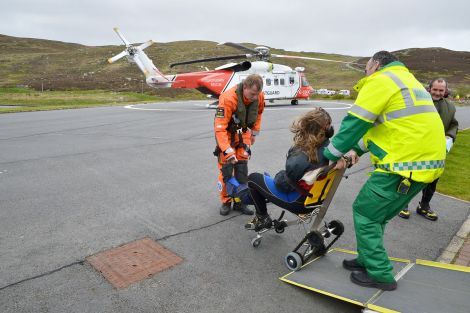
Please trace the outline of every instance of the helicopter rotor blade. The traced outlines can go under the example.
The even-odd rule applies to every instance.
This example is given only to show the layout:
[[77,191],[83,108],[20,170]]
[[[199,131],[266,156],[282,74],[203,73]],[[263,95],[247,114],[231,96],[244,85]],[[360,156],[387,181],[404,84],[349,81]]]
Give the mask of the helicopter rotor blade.
[[150,40],[138,46],[137,48],[143,50],[152,45],[155,42],[152,40]]
[[170,64],[170,68],[171,68],[178,65],[192,64],[197,63],[214,61],[235,59],[248,58],[252,57],[252,55],[250,54],[240,54],[238,55],[232,55],[217,57],[208,58],[193,60],[179,62],[173,63]]
[[319,61],[331,62],[348,64],[352,64],[361,65],[361,64],[353,62],[343,61],[335,60],[320,58],[307,57],[299,56],[285,55],[271,54],[271,57],[285,58],[296,59],[310,60]]
[[126,39],[120,31],[118,27],[114,27],[113,29],[124,43],[126,46],[127,47],[131,46],[130,42]]
[[257,50],[250,48],[244,46],[236,43],[230,42],[223,42],[218,44],[219,45],[224,45],[228,46],[244,51],[248,52],[252,54],[259,54],[259,52]]
[[113,57],[112,57],[108,59],[108,63],[113,63],[118,60],[122,58],[123,57],[128,55],[128,53],[127,49],[118,54]]

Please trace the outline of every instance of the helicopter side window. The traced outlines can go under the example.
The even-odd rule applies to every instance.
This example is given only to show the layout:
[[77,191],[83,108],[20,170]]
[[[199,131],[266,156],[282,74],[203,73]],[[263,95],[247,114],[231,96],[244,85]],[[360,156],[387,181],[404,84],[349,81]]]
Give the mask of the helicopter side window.
[[279,79],[278,78],[274,78],[274,84],[275,86],[279,85]]
[[270,78],[266,78],[266,86],[271,86],[271,79]]
[[306,77],[302,76],[301,78],[302,86],[304,87],[309,86],[309,82],[307,81]]
[[295,81],[294,77],[290,76],[292,77],[289,77],[289,83],[290,85],[294,85]]
[[280,85],[285,85],[285,79],[284,78],[280,78]]

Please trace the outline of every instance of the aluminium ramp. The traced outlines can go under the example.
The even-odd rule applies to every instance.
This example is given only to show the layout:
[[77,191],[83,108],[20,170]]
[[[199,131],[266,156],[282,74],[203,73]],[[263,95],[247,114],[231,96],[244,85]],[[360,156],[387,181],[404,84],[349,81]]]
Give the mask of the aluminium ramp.
[[466,313],[470,312],[470,268],[461,266],[451,265],[428,261],[418,260],[413,264],[409,260],[390,258],[394,267],[395,277],[398,282],[398,287],[395,291],[385,292],[378,289],[360,287],[351,282],[349,276],[351,272],[342,268],[342,259],[351,258],[355,252],[339,249],[332,249],[324,256],[318,258],[304,265],[300,271],[290,273],[280,278],[282,281],[364,307],[371,312],[379,312],[438,313],[447,312]]

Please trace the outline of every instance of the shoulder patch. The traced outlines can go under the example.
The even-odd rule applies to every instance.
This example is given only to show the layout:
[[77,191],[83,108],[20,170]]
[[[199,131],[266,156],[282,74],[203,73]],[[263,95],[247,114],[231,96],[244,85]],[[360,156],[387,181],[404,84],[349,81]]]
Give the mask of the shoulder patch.
[[224,112],[224,108],[217,108],[216,110],[215,117],[218,118],[223,118],[225,117]]

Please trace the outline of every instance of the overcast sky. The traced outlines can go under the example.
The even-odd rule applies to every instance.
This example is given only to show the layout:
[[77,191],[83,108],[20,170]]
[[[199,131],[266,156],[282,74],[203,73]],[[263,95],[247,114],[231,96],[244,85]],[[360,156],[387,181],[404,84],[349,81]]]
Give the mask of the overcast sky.
[[186,40],[198,40],[248,42],[287,50],[335,53],[359,56],[368,56],[379,50],[395,50],[417,47],[442,47],[454,50],[470,51],[470,0],[429,0],[425,1],[399,0],[392,1],[368,0],[333,0],[325,1],[303,0],[242,0],[234,1],[212,0],[127,0],[18,0],[12,1],[0,0],[0,34],[14,36],[56,40],[91,45],[118,45],[120,41],[113,31],[113,27],[118,26],[130,42],[142,42],[151,39],[158,42]]

